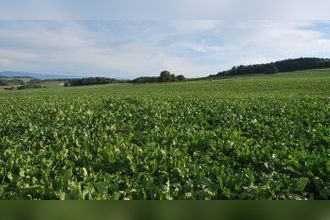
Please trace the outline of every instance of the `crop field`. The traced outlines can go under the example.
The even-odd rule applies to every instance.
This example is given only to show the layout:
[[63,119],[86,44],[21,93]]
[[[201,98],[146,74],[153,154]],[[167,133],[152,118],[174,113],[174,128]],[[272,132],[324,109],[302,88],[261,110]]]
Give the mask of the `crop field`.
[[117,84],[97,86],[63,87],[60,82],[43,89],[19,91],[0,91],[0,199],[177,199],[330,199],[330,69],[259,76],[238,77],[212,81],[198,81],[175,83],[135,85],[131,84]]

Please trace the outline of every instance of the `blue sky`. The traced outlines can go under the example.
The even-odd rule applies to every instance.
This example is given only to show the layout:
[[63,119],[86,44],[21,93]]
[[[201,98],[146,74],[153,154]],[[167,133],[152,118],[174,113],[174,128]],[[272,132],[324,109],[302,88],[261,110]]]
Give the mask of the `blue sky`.
[[330,4],[329,0],[302,1],[298,0],[183,0],[82,0],[1,0],[0,15],[0,71],[5,70],[27,71],[45,73],[91,76],[95,75],[122,78],[132,78],[143,75],[147,76],[156,75],[161,71],[166,69],[178,74],[183,74],[189,77],[203,76],[230,68],[234,65],[266,62],[288,58],[313,56],[320,57],[330,57],[330,15],[328,11]]
[[106,76],[120,78],[133,78],[139,76],[147,76],[156,75],[163,70],[167,70],[190,77],[203,76],[230,68],[234,65],[266,62],[288,58],[313,56],[318,57],[330,57],[330,21],[235,21],[227,22],[219,20],[171,20],[167,21],[153,20],[109,20],[67,21],[37,21],[27,20],[23,21],[1,20],[0,25],[0,71],[9,70],[90,76]]
[[116,19],[123,20],[143,20],[194,19],[241,20],[251,20],[268,19],[275,20],[279,19],[302,20],[328,20],[329,16],[330,0],[315,0],[311,1],[301,0],[205,0],[201,1],[197,0],[1,0],[0,15],[0,19],[18,20],[24,20],[28,19],[37,20],[43,19],[62,20],[88,20],[92,19],[111,20]]

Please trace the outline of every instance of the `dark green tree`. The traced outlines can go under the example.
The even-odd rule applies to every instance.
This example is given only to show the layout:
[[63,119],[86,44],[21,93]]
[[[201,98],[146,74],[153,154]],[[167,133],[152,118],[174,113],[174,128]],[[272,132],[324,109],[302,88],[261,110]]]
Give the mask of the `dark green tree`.
[[184,81],[185,79],[184,75],[178,75],[177,77],[176,75],[176,80],[179,81]]
[[159,80],[161,81],[159,82],[167,82],[171,81],[171,73],[168,71],[162,71],[160,74]]
[[170,79],[171,82],[175,82],[176,81],[176,77],[175,74],[171,74]]
[[113,83],[117,80],[111,78],[99,77],[88,77],[90,78],[72,79],[68,80],[64,85],[67,86],[78,86],[91,85],[95,85],[108,84]]
[[264,73],[269,74],[278,73],[279,71],[277,67],[273,64],[268,64],[270,65],[265,65],[264,72]]
[[219,72],[216,76],[224,76],[234,75],[253,74],[271,73],[282,72],[288,72],[292,71],[312,69],[319,68],[330,68],[330,59],[318,58],[310,58],[306,58],[288,59],[275,62],[271,63],[262,64],[246,65],[235,66],[231,69],[226,71]]

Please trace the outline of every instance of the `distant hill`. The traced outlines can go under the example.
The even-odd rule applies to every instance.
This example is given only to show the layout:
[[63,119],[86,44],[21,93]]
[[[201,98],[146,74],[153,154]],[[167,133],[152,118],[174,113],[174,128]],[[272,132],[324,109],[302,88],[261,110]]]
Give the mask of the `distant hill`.
[[50,74],[32,73],[28,72],[12,71],[3,71],[1,72],[0,73],[0,77],[20,78],[33,78],[45,80],[48,79],[59,79],[72,78],[76,78],[80,76],[70,76],[55,74]]
[[241,75],[250,74],[270,74],[280,72],[291,72],[293,71],[304,70],[322,68],[330,68],[330,59],[324,58],[306,58],[288,59],[264,64],[244,65],[234,66],[232,69],[225,71],[220,72],[215,75],[211,75],[205,78],[218,78],[229,76]]

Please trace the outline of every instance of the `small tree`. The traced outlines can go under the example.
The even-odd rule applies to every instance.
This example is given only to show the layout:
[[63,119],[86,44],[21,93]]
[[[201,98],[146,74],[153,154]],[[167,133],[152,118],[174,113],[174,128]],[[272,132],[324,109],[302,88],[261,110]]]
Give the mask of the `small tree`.
[[178,75],[177,77],[176,75],[176,80],[179,81],[184,81],[185,79],[186,78],[182,75]]
[[171,74],[170,79],[171,82],[175,82],[176,81],[176,77],[175,74]]
[[160,78],[159,76],[160,82],[167,82],[171,81],[171,73],[168,71],[162,71],[160,74]]

